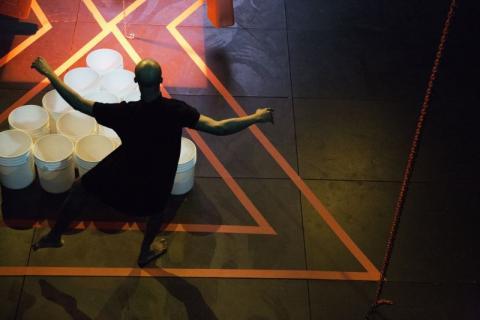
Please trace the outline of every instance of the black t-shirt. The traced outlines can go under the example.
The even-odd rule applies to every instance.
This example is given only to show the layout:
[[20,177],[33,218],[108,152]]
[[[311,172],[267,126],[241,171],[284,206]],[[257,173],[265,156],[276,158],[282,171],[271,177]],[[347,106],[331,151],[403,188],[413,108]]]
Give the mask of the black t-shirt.
[[148,103],[143,101],[125,102],[114,104],[95,103],[93,107],[93,115],[99,124],[109,127],[115,130],[122,140],[122,145],[110,154],[82,177],[82,183],[87,190],[93,193],[106,203],[118,210],[132,215],[143,216],[158,214],[162,212],[172,189],[180,153],[182,129],[184,127],[194,128],[200,116],[199,111],[182,101],[159,97],[153,101]]

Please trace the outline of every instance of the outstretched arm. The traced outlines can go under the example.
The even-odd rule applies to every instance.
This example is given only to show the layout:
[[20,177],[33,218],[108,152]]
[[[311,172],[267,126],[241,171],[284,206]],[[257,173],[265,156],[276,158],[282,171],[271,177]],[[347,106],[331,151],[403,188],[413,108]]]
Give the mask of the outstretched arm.
[[92,115],[92,108],[94,101],[89,100],[82,97],[71,88],[64,83],[53,71],[44,58],[39,57],[34,60],[31,66],[41,74],[47,77],[50,81],[52,85],[58,92],[66,102],[70,104],[73,108],[85,114]]
[[216,135],[228,135],[236,133],[256,123],[274,122],[273,113],[273,109],[269,108],[262,108],[264,109],[259,109],[253,114],[247,116],[235,118],[226,119],[218,121],[208,117],[202,114],[195,128],[195,129]]

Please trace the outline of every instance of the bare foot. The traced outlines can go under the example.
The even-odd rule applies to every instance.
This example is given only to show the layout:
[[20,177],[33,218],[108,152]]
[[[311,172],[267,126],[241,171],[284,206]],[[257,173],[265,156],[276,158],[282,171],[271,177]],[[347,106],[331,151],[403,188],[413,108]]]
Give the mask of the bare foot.
[[156,259],[167,251],[167,247],[168,247],[166,239],[162,238],[161,238],[157,240],[156,240],[151,244],[150,249],[150,250],[143,252],[141,252],[137,262],[140,268],[142,268],[148,264],[152,261]]
[[32,245],[32,249],[35,251],[42,248],[58,248],[62,247],[64,243],[62,239],[55,238],[47,234],[39,239],[36,243]]

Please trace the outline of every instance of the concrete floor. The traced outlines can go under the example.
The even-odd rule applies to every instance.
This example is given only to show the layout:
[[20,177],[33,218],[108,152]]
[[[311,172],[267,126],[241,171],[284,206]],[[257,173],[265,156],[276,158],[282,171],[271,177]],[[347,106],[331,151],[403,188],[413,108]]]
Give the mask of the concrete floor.
[[[195,1],[147,0],[127,18],[127,31],[136,33],[134,40],[127,40],[140,57],[155,57],[164,68],[165,89],[176,98],[183,100],[213,118],[235,117],[234,104],[249,113],[263,106],[276,108],[275,125],[260,125],[260,132],[248,131],[222,138],[201,133],[194,188],[184,199],[173,199],[168,211],[172,223],[164,234],[171,244],[168,252],[142,273],[136,266],[143,222],[110,210],[89,209],[84,222],[66,236],[64,248],[33,251],[29,247],[55,219],[57,209],[66,195],[51,195],[43,191],[37,181],[23,191],[3,188],[2,223],[0,230],[0,319],[362,319],[373,299],[393,213],[415,125],[449,1],[385,1],[265,0],[235,1],[236,25],[226,29],[214,29],[205,17],[205,5],[193,11],[176,28],[210,70],[204,74],[166,27]],[[371,319],[480,319],[480,260],[478,256],[480,191],[478,187],[480,154],[477,142],[478,92],[475,79],[480,67],[473,53],[477,45],[471,36],[479,9],[475,4],[460,1],[439,72],[383,296],[394,300],[396,305],[382,308]],[[122,52],[127,70],[135,65],[129,54],[111,33],[98,41],[90,40],[102,30],[83,1],[37,0],[53,28],[0,68],[1,130],[8,128],[4,115],[28,92],[32,95],[21,104],[41,104],[41,98],[50,87],[35,87],[42,78],[29,68],[34,57],[44,55],[54,68],[84,66],[87,50],[66,66],[65,61],[91,43],[91,49],[106,47]],[[108,22],[123,10],[121,0],[98,0],[93,3]],[[28,36],[0,32],[0,56],[4,56]],[[38,18],[32,13],[28,21],[38,23]],[[364,259],[353,254],[357,247]],[[343,230],[351,242],[340,236]]]

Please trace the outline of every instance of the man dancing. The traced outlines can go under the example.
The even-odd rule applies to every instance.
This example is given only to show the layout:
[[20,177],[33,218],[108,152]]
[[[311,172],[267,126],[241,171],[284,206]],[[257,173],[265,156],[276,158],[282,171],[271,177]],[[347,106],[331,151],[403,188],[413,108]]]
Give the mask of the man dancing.
[[[57,221],[49,233],[39,239],[33,246],[34,251],[43,248],[57,248],[63,245],[62,235],[73,220],[77,218],[83,208],[91,198],[97,199],[121,212],[137,216],[147,216],[146,228],[137,263],[142,268],[166,251],[167,245],[165,238],[154,240],[161,227],[164,218],[162,214],[173,185],[180,153],[182,128],[186,127],[216,135],[229,135],[245,129],[255,123],[273,122],[273,109],[267,108],[257,109],[256,113],[243,117],[226,119],[218,121],[201,114],[194,108],[182,101],[163,97],[159,88],[163,80],[160,66],[154,59],[144,59],[135,66],[135,81],[139,86],[142,97],[139,101],[108,104],[91,101],[84,98],[69,87],[54,73],[44,58],[38,56],[32,64],[32,68],[48,78],[55,89],[74,109],[94,117],[98,123],[114,129],[122,140],[122,145],[116,149],[82,177],[74,183],[66,199],[62,205]],[[157,143],[158,149],[151,149],[152,142]]]

